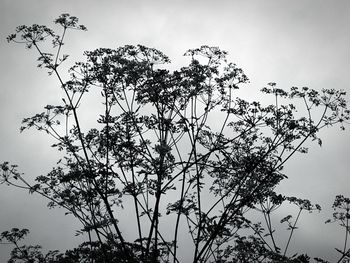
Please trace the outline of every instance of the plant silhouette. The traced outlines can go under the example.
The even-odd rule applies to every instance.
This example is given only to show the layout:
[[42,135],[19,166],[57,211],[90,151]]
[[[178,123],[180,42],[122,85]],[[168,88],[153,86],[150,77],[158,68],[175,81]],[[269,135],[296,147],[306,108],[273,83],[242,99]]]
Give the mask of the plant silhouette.
[[[16,166],[5,162],[1,166],[3,183],[27,189],[48,199],[48,207],[61,207],[80,221],[82,228],[77,232],[87,238],[78,248],[61,253],[53,250],[44,255],[39,246],[21,246],[18,242],[27,234],[27,230],[14,229],[2,233],[1,238],[16,245],[9,262],[248,262],[310,262],[307,255],[288,256],[288,248],[302,211],[320,210],[319,206],[302,199],[283,196],[275,192],[275,187],[286,177],[282,168],[292,156],[298,153],[306,153],[305,142],[311,140],[322,143],[317,133],[323,128],[339,124],[342,129],[350,117],[344,97],[345,92],[331,89],[319,91],[294,87],[288,92],[271,83],[260,91],[273,97],[274,103],[265,106],[258,102],[250,102],[236,96],[236,89],[248,82],[248,78],[240,68],[226,60],[227,53],[216,47],[204,46],[186,51],[189,64],[173,72],[165,68],[171,60],[159,50],[139,45],[128,45],[114,49],[102,48],[85,52],[86,61],[75,63],[69,70],[70,78],[65,80],[60,71],[61,65],[69,57],[62,52],[67,31],[87,29],[76,18],[65,13],[53,22],[64,30],[59,35],[45,25],[18,26],[15,33],[8,37],[9,42],[21,43],[39,54],[38,65],[56,78],[64,94],[61,105],[47,105],[42,113],[24,119],[21,131],[34,128],[53,137],[56,143],[52,146],[65,155],[47,175],[37,177],[33,185],[18,171]],[[290,231],[287,244],[283,249],[275,240],[271,214],[286,201],[299,207],[295,221],[290,214],[280,222],[287,223]],[[84,131],[81,118],[85,113],[80,110],[86,96],[94,96],[100,110],[95,127]],[[304,115],[297,117],[294,101],[300,101],[304,107]],[[253,211],[261,213],[263,222],[256,222],[248,214]],[[52,50],[46,52],[44,42],[52,41]],[[180,256],[189,249],[193,254],[185,260]],[[124,235],[125,228],[134,228],[134,234]],[[128,226],[123,225],[120,218],[128,216]]]

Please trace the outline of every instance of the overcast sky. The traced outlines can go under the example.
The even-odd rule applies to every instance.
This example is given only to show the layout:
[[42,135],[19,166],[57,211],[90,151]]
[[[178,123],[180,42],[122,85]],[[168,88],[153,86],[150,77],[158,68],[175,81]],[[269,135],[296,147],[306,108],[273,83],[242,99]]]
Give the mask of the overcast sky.
[[[172,1],[100,0],[51,1],[37,0],[0,0],[0,74],[1,78],[0,95],[0,162],[8,160],[19,165],[21,171],[33,178],[48,171],[55,163],[55,151],[48,146],[53,142],[43,136],[32,131],[19,135],[19,128],[22,118],[41,111],[43,106],[56,99],[58,88],[56,80],[47,76],[45,72],[36,68],[36,54],[17,45],[7,43],[5,39],[18,25],[35,23],[50,25],[51,21],[63,12],[79,17],[81,23],[88,27],[88,32],[74,32],[68,35],[66,49],[71,56],[70,62],[80,59],[83,51],[103,47],[112,48],[127,44],[141,44],[159,49],[169,56],[176,66],[181,66],[184,51],[204,44],[217,46],[229,52],[229,60],[243,68],[251,82],[246,88],[245,95],[252,98],[259,98],[259,90],[269,82],[277,82],[279,87],[304,86],[320,90],[324,88],[344,89],[350,93],[349,81],[350,59],[350,1],[302,0],[209,1],[203,0]],[[330,207],[336,194],[350,195],[350,156],[350,138],[349,129],[341,133],[337,127],[322,133],[323,147],[312,147],[308,155],[295,157],[286,167],[289,179],[280,186],[281,191],[320,203],[324,207]],[[71,218],[61,216],[64,212],[47,210],[45,200],[0,185],[0,232],[16,226],[31,228],[31,241],[42,244],[48,249],[65,248],[78,242],[70,232],[77,227]],[[338,228],[322,224],[332,213],[326,209],[317,216],[303,215],[303,224],[297,233],[294,248],[309,251],[314,256],[320,255],[331,258],[334,254],[334,247],[341,247],[343,234]],[[4,245],[0,246],[0,261],[7,257]]]

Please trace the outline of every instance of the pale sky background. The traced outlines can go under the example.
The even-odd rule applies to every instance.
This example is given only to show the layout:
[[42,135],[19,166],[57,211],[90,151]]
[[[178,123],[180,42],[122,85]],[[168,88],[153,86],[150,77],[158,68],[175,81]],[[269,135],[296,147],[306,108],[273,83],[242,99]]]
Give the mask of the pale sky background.
[[[7,161],[18,164],[21,171],[32,178],[45,173],[56,163],[55,151],[49,147],[53,142],[43,134],[34,132],[18,133],[22,118],[41,111],[43,107],[56,99],[59,90],[56,80],[47,76],[46,72],[36,68],[36,55],[34,51],[26,51],[23,46],[6,43],[6,37],[19,25],[36,23],[51,26],[51,21],[63,12],[79,17],[81,23],[87,26],[88,32],[73,32],[67,36],[65,51],[71,55],[69,63],[81,58],[83,51],[103,47],[113,48],[127,44],[141,44],[159,49],[169,56],[177,67],[182,65],[182,55],[187,49],[198,47],[203,44],[217,46],[229,52],[228,59],[242,68],[250,79],[251,84],[245,87],[245,96],[259,99],[259,90],[269,82],[277,82],[279,87],[288,89],[292,86],[307,86],[314,89],[331,88],[347,90],[350,95],[350,1],[332,0],[244,0],[239,1],[179,0],[166,1],[106,0],[45,1],[41,0],[0,0],[0,121],[0,162]],[[344,235],[338,226],[324,225],[325,219],[332,217],[330,208],[337,193],[350,197],[350,147],[350,128],[343,133],[336,127],[322,133],[323,147],[311,147],[308,155],[299,155],[286,165],[286,172],[289,178],[281,184],[280,189],[283,193],[309,199],[320,204],[324,209],[319,215],[304,214],[301,219],[302,223],[297,231],[292,247],[297,251],[331,260],[335,254],[334,247],[341,247]],[[46,200],[0,184],[0,232],[15,227],[26,227],[32,231],[27,243],[38,243],[49,249],[65,249],[79,242],[72,231],[78,227],[71,218],[62,216],[63,212],[59,210],[46,210]],[[7,259],[9,248],[0,244],[0,263]]]

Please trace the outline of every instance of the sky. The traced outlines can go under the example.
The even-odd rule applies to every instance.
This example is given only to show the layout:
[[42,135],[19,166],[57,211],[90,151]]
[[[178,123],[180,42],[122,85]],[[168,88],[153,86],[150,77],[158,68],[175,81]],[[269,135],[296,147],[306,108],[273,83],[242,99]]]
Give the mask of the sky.
[[[229,52],[228,59],[243,69],[250,79],[250,84],[245,86],[243,92],[248,98],[259,99],[259,90],[269,82],[276,82],[279,87],[288,89],[293,86],[306,86],[319,90],[326,88],[344,89],[350,94],[349,80],[350,58],[350,1],[344,0],[263,0],[230,1],[188,0],[157,1],[115,0],[65,0],[55,1],[33,0],[0,0],[0,121],[0,162],[7,161],[18,164],[21,171],[31,179],[50,170],[57,160],[55,151],[49,147],[54,141],[33,131],[19,134],[21,119],[41,111],[43,107],[56,99],[58,87],[56,80],[36,68],[36,54],[17,45],[7,43],[6,38],[18,25],[35,23],[49,25],[59,14],[66,13],[79,17],[81,23],[88,27],[88,32],[74,32],[68,35],[65,48],[71,56],[69,62],[81,59],[83,51],[103,47],[115,48],[127,44],[140,44],[159,49],[169,56],[175,67],[180,67],[184,61],[181,55],[188,49],[206,45],[217,46]],[[309,199],[325,208],[319,215],[303,215],[302,224],[296,234],[294,248],[312,252],[313,256],[322,256],[331,260],[335,254],[334,247],[341,247],[343,234],[336,226],[324,225],[324,221],[332,216],[329,208],[338,193],[349,197],[350,139],[349,128],[343,132],[336,127],[320,133],[324,142],[322,147],[311,146],[309,154],[295,157],[286,166],[286,172],[289,178],[279,186],[281,192]],[[13,227],[25,227],[31,229],[30,240],[51,249],[64,249],[79,242],[71,232],[79,227],[72,218],[64,217],[61,210],[47,210],[45,200],[25,192],[0,185],[0,232]],[[0,262],[7,258],[8,247],[0,244]]]

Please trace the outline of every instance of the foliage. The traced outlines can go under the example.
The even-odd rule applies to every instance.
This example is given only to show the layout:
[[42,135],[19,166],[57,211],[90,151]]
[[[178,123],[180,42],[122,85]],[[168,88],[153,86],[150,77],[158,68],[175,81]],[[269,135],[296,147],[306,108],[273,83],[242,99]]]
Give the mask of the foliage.
[[[85,52],[86,62],[77,62],[69,69],[70,79],[64,80],[59,70],[68,55],[61,55],[67,30],[86,30],[75,17],[64,14],[54,21],[64,29],[60,36],[47,27],[38,25],[17,27],[16,32],[8,37],[9,42],[21,43],[39,53],[38,65],[57,77],[64,96],[60,105],[46,105],[45,111],[23,120],[22,131],[33,127],[52,136],[56,142],[52,146],[65,155],[47,175],[37,177],[34,186],[14,166],[6,162],[2,164],[3,182],[13,186],[23,187],[48,199],[50,208],[61,207],[80,221],[82,228],[79,232],[88,240],[77,248],[61,254],[55,251],[44,256],[38,247],[18,247],[17,242],[27,231],[14,230],[1,236],[16,245],[10,262],[82,262],[180,262],[182,251],[190,249],[182,244],[188,237],[192,242],[193,258],[185,261],[205,262],[310,262],[307,255],[288,256],[288,247],[301,212],[321,209],[308,201],[275,193],[274,189],[286,176],[282,171],[285,164],[295,153],[306,153],[305,142],[311,140],[322,143],[317,134],[322,128],[339,124],[341,128],[350,119],[344,96],[346,92],[327,89],[320,92],[306,87],[301,88],[293,87],[288,93],[270,82],[261,92],[271,95],[275,103],[265,106],[258,102],[249,102],[235,96],[235,91],[249,80],[242,70],[226,60],[227,53],[216,47],[203,46],[186,52],[190,64],[174,71],[165,69],[170,59],[158,50],[140,45],[134,46],[129,45],[115,49],[102,48]],[[299,207],[295,221],[290,214],[280,221],[288,224],[290,234],[287,244],[283,250],[276,243],[271,215],[284,202],[289,202]],[[91,93],[101,105],[96,127],[84,131],[81,124],[83,98]],[[135,236],[125,236],[120,218],[130,213],[135,216],[128,223],[136,228]],[[297,117],[297,108],[291,101],[301,101],[305,109],[305,115]],[[258,222],[248,216],[251,211],[262,213],[263,222]],[[43,42],[50,40],[53,45],[53,53],[44,51]]]

